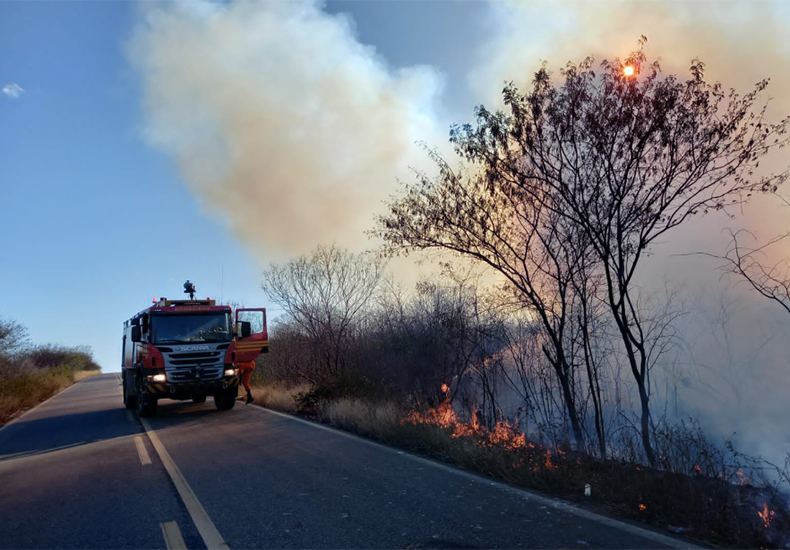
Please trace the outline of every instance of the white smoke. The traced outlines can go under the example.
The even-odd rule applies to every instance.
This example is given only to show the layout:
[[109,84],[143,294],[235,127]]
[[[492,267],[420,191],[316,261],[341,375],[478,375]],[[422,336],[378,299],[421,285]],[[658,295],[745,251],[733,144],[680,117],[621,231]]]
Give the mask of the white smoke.
[[441,75],[427,66],[392,71],[374,49],[356,41],[353,22],[345,16],[326,14],[318,2],[235,2],[220,4],[200,0],[155,6],[145,16],[131,43],[130,57],[145,81],[146,134],[152,142],[174,156],[187,186],[213,212],[220,214],[257,257],[304,253],[319,244],[335,242],[351,248],[370,245],[364,235],[385,198],[396,189],[396,177],[410,178],[409,167],[423,164],[425,155],[415,141],[439,142],[433,107],[441,88]]

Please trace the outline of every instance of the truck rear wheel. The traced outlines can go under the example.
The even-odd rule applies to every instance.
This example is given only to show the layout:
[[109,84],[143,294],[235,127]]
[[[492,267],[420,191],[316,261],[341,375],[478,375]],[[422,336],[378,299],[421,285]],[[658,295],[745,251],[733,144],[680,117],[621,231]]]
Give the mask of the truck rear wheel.
[[216,408],[221,411],[233,409],[236,399],[236,391],[227,391],[227,390],[220,393],[214,394],[214,400]]

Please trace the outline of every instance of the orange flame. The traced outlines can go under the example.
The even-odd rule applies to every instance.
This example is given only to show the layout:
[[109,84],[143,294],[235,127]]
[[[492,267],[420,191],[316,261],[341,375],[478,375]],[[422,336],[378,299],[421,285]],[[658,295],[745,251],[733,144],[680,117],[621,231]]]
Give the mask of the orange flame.
[[741,468],[736,469],[736,474],[738,477],[738,484],[742,486],[746,485],[750,483],[750,481],[749,477],[745,475]]
[[646,510],[646,506],[645,505],[640,503],[639,506],[639,510],[642,511]]
[[768,528],[775,515],[775,511],[769,509],[766,501],[762,511],[758,511],[758,515],[764,523],[764,528]]
[[[458,438],[475,436],[479,445],[486,447],[498,447],[513,450],[521,448],[535,448],[535,444],[527,443],[525,435],[518,430],[516,422],[512,424],[504,420],[500,420],[490,430],[480,424],[480,415],[477,409],[473,410],[470,421],[466,423],[459,421],[455,412],[449,402],[445,401],[435,408],[431,408],[424,412],[413,411],[401,421],[405,423],[434,425],[443,428],[452,428],[452,438]],[[551,467],[549,455],[546,466]]]

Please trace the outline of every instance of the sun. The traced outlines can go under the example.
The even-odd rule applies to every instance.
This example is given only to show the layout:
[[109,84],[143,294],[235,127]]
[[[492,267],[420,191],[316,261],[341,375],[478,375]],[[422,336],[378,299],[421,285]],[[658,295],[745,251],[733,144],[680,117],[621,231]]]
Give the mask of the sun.
[[634,74],[634,67],[630,65],[628,65],[624,67],[623,71],[625,76],[633,76]]

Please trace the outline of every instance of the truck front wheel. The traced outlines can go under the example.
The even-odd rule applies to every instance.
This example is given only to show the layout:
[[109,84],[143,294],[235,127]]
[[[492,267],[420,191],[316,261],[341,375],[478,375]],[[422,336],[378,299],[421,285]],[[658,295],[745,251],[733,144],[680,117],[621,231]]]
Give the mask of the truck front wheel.
[[140,417],[150,417],[156,415],[157,405],[157,401],[155,397],[145,392],[144,387],[139,383],[136,398],[137,412]]
[[230,391],[226,390],[220,393],[216,393],[214,396],[214,400],[216,408],[221,411],[233,409],[236,399],[236,391]]

